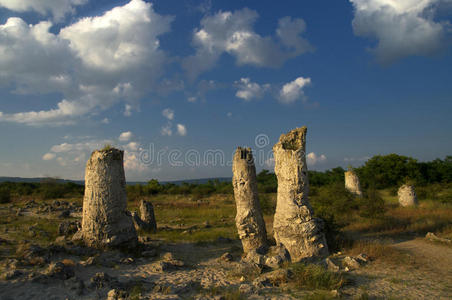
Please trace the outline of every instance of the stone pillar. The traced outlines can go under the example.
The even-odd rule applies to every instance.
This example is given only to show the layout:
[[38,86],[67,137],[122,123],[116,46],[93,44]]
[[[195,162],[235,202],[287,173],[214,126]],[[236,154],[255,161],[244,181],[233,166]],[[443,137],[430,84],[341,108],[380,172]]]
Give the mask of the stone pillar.
[[313,210],[308,201],[309,186],[306,159],[306,139],[307,127],[302,127],[293,130],[286,134],[281,135],[278,143],[273,147],[275,163],[275,173],[278,180],[277,203],[273,226],[275,239],[277,243],[283,244],[290,254],[292,262],[297,262],[304,258],[319,256],[328,255],[328,249],[325,236],[323,231],[324,227],[323,219],[313,218]]
[[360,197],[362,197],[362,193],[360,185],[360,182],[358,177],[354,171],[350,169],[349,171],[345,172],[345,188],[350,192]]
[[416,193],[415,192],[414,186],[405,184],[399,188],[398,193],[398,198],[400,206],[405,207],[413,206],[417,206],[418,202]]
[[141,200],[140,205],[140,214],[141,220],[146,224],[144,229],[156,231],[157,230],[157,226],[154,212],[154,208],[151,202],[146,202],[148,201]]
[[123,151],[113,148],[94,151],[87,163],[85,175],[85,192],[83,206],[82,228],[79,234],[85,243],[89,246],[100,248],[106,247],[125,246],[134,247],[137,243],[137,236],[130,213],[127,208],[126,184],[123,163]]
[[236,222],[238,233],[242,243],[244,252],[247,253],[253,250],[260,252],[266,251],[268,246],[266,229],[260,206],[258,195],[256,172],[252,153],[250,148],[244,148],[238,147],[233,158],[233,181],[234,195],[237,209]]

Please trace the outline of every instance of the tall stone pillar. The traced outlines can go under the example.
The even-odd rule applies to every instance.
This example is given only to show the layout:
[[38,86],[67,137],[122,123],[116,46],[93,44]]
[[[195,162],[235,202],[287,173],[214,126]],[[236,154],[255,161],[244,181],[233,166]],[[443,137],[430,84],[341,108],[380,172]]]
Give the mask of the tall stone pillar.
[[99,248],[121,246],[123,245],[133,247],[137,245],[137,235],[130,214],[127,209],[126,183],[123,165],[123,151],[113,148],[94,151],[87,163],[85,174],[85,192],[83,206],[82,228],[79,234],[85,243],[90,246]]
[[351,169],[349,171],[345,172],[345,188],[350,192],[360,197],[362,197],[362,191],[360,186],[360,182],[358,177],[356,173]]
[[399,188],[398,193],[398,199],[400,206],[405,207],[413,206],[417,206],[418,202],[416,193],[415,192],[414,186],[405,184]]
[[258,195],[256,172],[252,153],[250,148],[244,148],[238,147],[233,158],[233,181],[234,195],[237,209],[236,222],[238,233],[242,243],[244,252],[247,253],[252,250],[260,252],[265,251],[268,246],[266,229],[260,206]]
[[297,262],[304,258],[319,256],[328,255],[328,249],[325,236],[323,231],[324,227],[323,220],[313,217],[313,210],[308,200],[309,186],[306,159],[306,139],[307,127],[302,127],[293,130],[286,134],[282,134],[277,144],[273,147],[275,163],[275,172],[278,182],[277,199],[277,203],[273,226],[276,242],[284,245],[290,254],[292,262]]
[[157,225],[154,212],[154,208],[151,202],[148,202],[144,200],[140,200],[140,215],[141,219],[146,225],[146,229],[156,231],[157,229]]

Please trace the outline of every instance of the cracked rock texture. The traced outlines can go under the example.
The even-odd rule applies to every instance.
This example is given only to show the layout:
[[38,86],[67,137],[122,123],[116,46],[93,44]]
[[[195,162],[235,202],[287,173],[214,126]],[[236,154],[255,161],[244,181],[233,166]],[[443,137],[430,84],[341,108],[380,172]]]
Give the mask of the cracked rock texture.
[[261,252],[265,251],[268,245],[265,225],[261,210],[258,196],[256,172],[252,153],[250,148],[244,148],[238,147],[233,158],[233,180],[234,194],[237,210],[237,214],[235,219],[238,232],[245,253],[255,250]]
[[82,229],[76,234],[89,246],[100,248],[107,247],[123,246],[134,247],[137,243],[137,236],[130,213],[127,210],[127,206],[126,185],[123,164],[123,150],[111,149],[94,151],[87,163],[85,175],[85,192],[83,204]]
[[157,226],[154,212],[154,208],[151,202],[146,202],[148,201],[141,200],[140,205],[140,216],[141,220],[145,223],[145,229],[156,231],[157,230]]
[[348,170],[350,171],[345,172],[345,188],[350,192],[360,197],[362,197],[362,192],[359,179],[357,175],[353,170]]
[[414,186],[403,184],[398,190],[398,198],[400,206],[404,207],[413,206],[417,206],[418,202],[417,197]]
[[323,220],[313,217],[313,210],[308,200],[309,186],[306,159],[306,139],[307,127],[302,127],[293,130],[286,134],[281,135],[278,143],[273,146],[275,162],[275,173],[278,180],[277,203],[273,226],[276,242],[283,244],[288,251],[293,262],[297,262],[305,258],[328,255],[328,248],[323,230],[324,226]]

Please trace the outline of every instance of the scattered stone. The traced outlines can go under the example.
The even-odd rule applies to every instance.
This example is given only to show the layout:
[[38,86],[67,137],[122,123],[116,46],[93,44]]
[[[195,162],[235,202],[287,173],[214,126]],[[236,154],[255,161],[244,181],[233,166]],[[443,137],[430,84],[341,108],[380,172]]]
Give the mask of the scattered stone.
[[59,235],[69,236],[75,233],[79,230],[81,226],[79,221],[64,221],[60,223],[58,227],[58,231]]
[[224,253],[220,258],[221,261],[227,262],[231,262],[233,260],[233,256],[228,252]]
[[265,263],[266,257],[255,250],[250,250],[243,258],[242,260],[247,263],[253,263],[259,265],[264,265]]
[[124,258],[120,260],[121,265],[122,264],[126,264],[129,265],[134,263],[135,262],[133,258],[129,257],[128,258]]
[[244,148],[238,147],[233,158],[233,180],[234,194],[237,210],[236,218],[235,219],[238,232],[245,253],[255,250],[265,251],[268,246],[266,229],[260,206],[258,195],[256,172],[252,153],[250,148]]
[[252,285],[243,283],[239,287],[239,291],[241,294],[248,295],[253,293],[254,291],[254,289]]
[[417,206],[418,202],[414,187],[415,186],[404,184],[398,190],[398,198],[400,206],[405,207],[413,206]]
[[350,269],[350,270],[357,269],[360,267],[360,263],[354,258],[349,256],[346,256],[343,261],[344,265]]
[[360,254],[355,258],[359,261],[357,262],[360,262],[362,264],[369,262],[369,260],[370,260],[368,255],[363,253],[362,253]]
[[325,259],[325,263],[326,265],[328,270],[334,272],[339,272],[340,270],[340,266],[335,263],[331,258],[327,258]]
[[48,260],[48,251],[45,249],[39,246],[34,244],[24,243],[25,244],[20,244],[16,251],[16,254],[22,259],[23,263],[30,265],[44,265]]
[[277,244],[282,243],[288,251],[292,262],[297,262],[305,258],[316,256],[328,256],[328,249],[324,233],[324,224],[323,220],[313,217],[313,210],[308,200],[309,186],[306,158],[306,139],[307,127],[301,127],[293,130],[286,134],[282,134],[278,142],[273,148],[275,163],[275,173],[278,180],[277,203],[273,226],[275,239]]
[[109,291],[107,295],[107,300],[124,300],[128,299],[128,295],[129,296],[127,292],[123,290],[117,289],[113,289]]
[[344,173],[345,177],[345,188],[350,192],[360,197],[362,197],[362,192],[359,179],[356,173],[351,169]]
[[7,280],[11,280],[15,279],[19,277],[23,274],[23,272],[19,270],[11,270],[6,272],[2,275],[2,279]]
[[284,283],[287,283],[289,279],[293,278],[293,274],[291,270],[287,269],[280,269],[265,273],[258,277],[253,283],[258,282],[259,282],[264,286],[269,286],[267,285],[275,286],[279,286]]
[[46,275],[52,278],[57,279],[65,280],[70,278],[74,276],[75,274],[74,268],[61,262],[57,262],[55,263],[51,263],[45,273],[45,275]]
[[203,223],[203,227],[206,228],[211,228],[212,227],[208,221],[206,221]]
[[285,263],[290,261],[290,255],[286,248],[281,244],[278,244],[278,245],[270,247],[268,252],[266,255],[265,265],[271,268],[278,268],[282,266]]
[[130,213],[127,210],[127,200],[123,162],[124,151],[112,148],[103,150],[94,151],[87,163],[85,177],[85,195],[83,203],[83,209],[82,228],[79,235],[74,238],[82,238],[88,246],[100,248],[126,245],[134,248],[137,244],[137,236]]
[[425,238],[428,240],[435,242],[439,242],[448,244],[452,244],[452,240],[444,238],[441,238],[437,236],[433,233],[432,232],[428,232]]

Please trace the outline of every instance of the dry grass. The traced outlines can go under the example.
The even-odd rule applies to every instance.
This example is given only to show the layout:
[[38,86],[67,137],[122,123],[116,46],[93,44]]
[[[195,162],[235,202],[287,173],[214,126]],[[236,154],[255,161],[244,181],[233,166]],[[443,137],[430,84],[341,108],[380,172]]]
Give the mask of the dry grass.
[[396,249],[388,244],[380,241],[354,241],[350,246],[345,249],[345,253],[352,256],[356,256],[362,253],[367,254],[371,260],[380,260],[391,264],[395,264],[414,265],[415,263],[412,256],[405,252],[400,250]]

